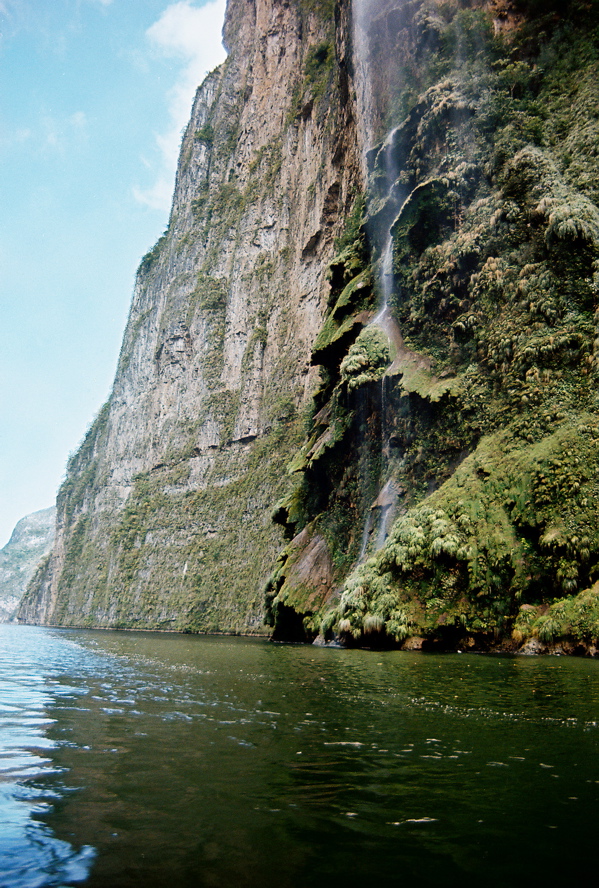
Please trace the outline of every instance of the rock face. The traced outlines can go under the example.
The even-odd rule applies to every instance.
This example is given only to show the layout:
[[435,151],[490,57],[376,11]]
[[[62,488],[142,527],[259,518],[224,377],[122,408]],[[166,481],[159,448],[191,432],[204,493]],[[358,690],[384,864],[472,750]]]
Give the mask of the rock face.
[[[599,270],[598,61],[599,11],[595,3],[449,2],[362,0],[358,46],[363,104],[376,143],[368,153],[369,200],[363,228],[332,265],[331,310],[315,343],[314,359],[323,366],[322,383],[304,447],[294,461],[297,483],[280,503],[277,516],[293,539],[282,554],[269,584],[270,617],[279,635],[339,637],[348,644],[389,644],[472,648],[517,647],[534,637],[538,649],[595,651],[599,631],[598,370]],[[298,609],[297,566],[317,538],[329,542],[337,594],[319,608],[306,596]],[[380,312],[369,314],[369,288],[376,291]],[[364,229],[372,251],[364,250]]]
[[52,556],[35,577],[19,610],[20,619],[64,625],[136,626],[204,631],[261,632],[266,619],[276,638],[403,646],[593,651],[599,647],[599,172],[599,6],[581,0],[355,0],[352,32],[348,3],[323,0],[230,0],[225,27],[229,58],[200,88],[183,144],[168,231],[141,263],[113,392],[72,462],[58,499],[58,533]]
[[42,558],[48,554],[53,544],[56,513],[55,506],[34,513],[20,520],[17,524],[8,543],[0,552],[0,622],[7,622],[12,619],[29,582]]
[[20,610],[20,620],[65,625],[129,626],[235,632],[263,632],[263,587],[282,542],[281,531],[271,521],[272,507],[284,490],[287,466],[300,441],[307,406],[317,375],[310,363],[311,346],[323,321],[329,288],[325,275],[335,244],[362,185],[352,97],[348,86],[350,41],[345,3],[336,10],[330,0],[230,0],[223,33],[229,57],[199,88],[182,145],[169,229],[141,262],[113,390],[71,463],[58,497],[58,533],[52,557],[36,577]]

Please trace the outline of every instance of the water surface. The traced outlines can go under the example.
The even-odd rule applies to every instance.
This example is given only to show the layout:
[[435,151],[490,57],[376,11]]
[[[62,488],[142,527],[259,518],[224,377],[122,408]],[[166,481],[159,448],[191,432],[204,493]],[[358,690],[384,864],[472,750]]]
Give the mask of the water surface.
[[357,886],[373,881],[379,885],[527,885],[542,878],[547,885],[595,876],[596,805],[599,798],[599,663],[589,660],[368,652],[272,645],[265,641],[135,633],[64,631],[0,626],[0,819],[0,885],[10,888],[47,885],[126,886],[265,886]]

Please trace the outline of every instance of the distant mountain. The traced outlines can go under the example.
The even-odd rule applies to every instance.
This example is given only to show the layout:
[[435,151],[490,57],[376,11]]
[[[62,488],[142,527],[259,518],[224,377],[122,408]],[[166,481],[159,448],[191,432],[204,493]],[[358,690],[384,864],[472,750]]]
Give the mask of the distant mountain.
[[55,507],[50,507],[25,517],[18,522],[8,543],[0,552],[0,622],[9,622],[39,562],[50,550],[53,544],[56,512]]

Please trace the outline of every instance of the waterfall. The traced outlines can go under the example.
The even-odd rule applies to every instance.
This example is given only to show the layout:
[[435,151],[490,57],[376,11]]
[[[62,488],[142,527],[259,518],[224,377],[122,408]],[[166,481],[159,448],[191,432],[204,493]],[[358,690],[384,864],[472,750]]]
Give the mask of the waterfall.
[[356,89],[356,98],[358,110],[358,132],[361,139],[362,158],[364,181],[368,176],[368,171],[366,155],[373,146],[376,114],[374,107],[371,70],[370,47],[368,31],[368,24],[379,5],[380,0],[352,0],[352,30],[354,77]]
[[[403,344],[400,330],[392,311],[392,299],[394,292],[392,225],[405,198],[398,186],[399,169],[395,168],[392,145],[384,146],[382,151],[375,151],[375,141],[385,109],[376,89],[378,75],[373,62],[373,46],[377,39],[377,29],[381,26],[383,15],[389,4],[386,0],[354,0],[352,9],[353,21],[353,46],[359,128],[362,145],[363,170],[365,181],[370,182],[367,195],[370,240],[378,257],[375,263],[377,287],[379,299],[377,312],[368,324],[376,326],[387,336],[392,364]],[[379,549],[383,545],[396,514],[400,488],[394,479],[390,447],[389,409],[387,391],[389,383],[388,369],[380,381],[380,465],[376,498],[366,513],[359,558],[362,562],[370,551]],[[379,183],[376,196],[371,183],[372,159],[375,154],[381,156],[384,163],[384,182],[382,198]],[[379,219],[374,221],[373,205],[375,201],[388,208],[386,212],[378,213]]]

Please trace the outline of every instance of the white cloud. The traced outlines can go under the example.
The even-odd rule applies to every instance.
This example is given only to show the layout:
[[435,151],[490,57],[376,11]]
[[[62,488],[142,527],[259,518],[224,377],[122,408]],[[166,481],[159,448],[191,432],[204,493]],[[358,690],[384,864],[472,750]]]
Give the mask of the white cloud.
[[19,127],[11,131],[0,132],[0,148],[6,151],[21,150],[27,144],[35,150],[44,150],[57,151],[61,153],[86,139],[88,122],[85,112],[77,111],[66,117],[59,117],[46,113],[41,114],[36,120],[34,127]]
[[40,147],[63,153],[72,145],[74,138],[79,141],[87,136],[87,119],[84,111],[78,111],[65,118],[61,118],[48,114],[44,114],[40,121],[39,143]]
[[32,125],[17,127],[11,130],[7,129],[0,131],[0,150],[7,152],[19,152],[27,147],[35,152],[44,151],[58,152],[62,154],[66,151],[75,149],[85,143],[88,138],[88,120],[84,111],[77,111],[67,116],[58,116],[44,112],[31,121]]
[[81,111],[77,111],[70,116],[69,121],[70,125],[76,130],[80,130],[84,129],[87,125],[87,120],[85,112]]
[[33,134],[31,129],[26,127],[21,127],[10,133],[0,133],[0,149],[10,149],[21,146],[32,138]]
[[171,176],[160,176],[153,185],[148,189],[144,190],[134,187],[132,190],[135,200],[141,204],[157,210],[169,210],[171,201],[173,189],[173,181]]
[[226,0],[210,0],[202,6],[193,6],[191,0],[179,0],[166,8],[158,20],[147,30],[146,35],[154,50],[166,55],[180,59],[182,65],[179,77],[168,93],[170,123],[167,130],[156,135],[156,142],[160,152],[162,168],[155,184],[147,191],[134,190],[136,199],[154,208],[169,209],[172,193],[173,181],[179,149],[182,131],[188,121],[195,91],[209,71],[224,61],[226,56],[221,36]]

